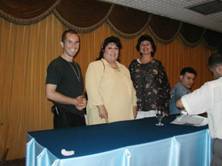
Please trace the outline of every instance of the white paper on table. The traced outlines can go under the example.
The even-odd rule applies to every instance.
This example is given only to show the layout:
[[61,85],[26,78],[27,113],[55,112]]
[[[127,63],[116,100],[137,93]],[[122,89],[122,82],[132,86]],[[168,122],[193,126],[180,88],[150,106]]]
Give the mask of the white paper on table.
[[185,125],[200,126],[203,126],[208,124],[207,118],[197,115],[181,115],[179,116],[175,119],[175,120],[170,123],[174,124]]
[[67,150],[63,148],[62,150],[61,148],[61,154],[64,156],[71,156],[75,154],[75,151],[73,150]]

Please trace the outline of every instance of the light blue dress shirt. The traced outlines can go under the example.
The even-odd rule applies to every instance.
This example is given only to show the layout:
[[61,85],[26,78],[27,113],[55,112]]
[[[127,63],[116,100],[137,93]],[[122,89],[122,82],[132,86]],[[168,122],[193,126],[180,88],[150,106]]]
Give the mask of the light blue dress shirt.
[[176,101],[186,94],[190,93],[191,92],[190,89],[186,88],[181,82],[178,82],[173,88],[171,91],[170,107],[170,112],[171,116],[173,114],[180,114],[181,111],[176,107]]

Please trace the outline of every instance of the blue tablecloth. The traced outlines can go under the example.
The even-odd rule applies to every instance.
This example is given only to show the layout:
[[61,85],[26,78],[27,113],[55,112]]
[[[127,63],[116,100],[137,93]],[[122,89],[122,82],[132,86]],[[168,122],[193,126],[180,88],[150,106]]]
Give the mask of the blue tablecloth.
[[[51,130],[31,132],[28,133],[28,137],[26,159],[26,165],[31,166],[42,165],[40,166],[57,165],[61,166],[70,165],[74,166],[76,165],[81,166],[85,165],[94,166],[119,166],[124,165],[143,166],[209,166],[211,154],[211,140],[208,131],[207,126],[201,127],[174,125],[169,123],[170,118],[165,120],[165,126],[161,127],[155,126],[156,120],[155,118],[145,118],[145,119],[112,123],[108,124],[90,126],[56,130]],[[60,153],[63,148],[67,150],[74,150],[75,154],[71,156],[64,156]]]

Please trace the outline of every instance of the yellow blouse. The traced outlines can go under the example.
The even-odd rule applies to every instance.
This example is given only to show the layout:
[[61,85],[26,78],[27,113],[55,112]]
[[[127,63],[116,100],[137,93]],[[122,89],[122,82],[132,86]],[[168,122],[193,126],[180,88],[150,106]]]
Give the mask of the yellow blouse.
[[101,119],[98,112],[97,105],[104,105],[108,113],[108,122],[127,120],[133,119],[133,107],[136,106],[136,93],[132,83],[128,69],[123,65],[117,62],[118,68],[116,69],[112,68],[108,62],[104,59],[99,60],[89,64],[86,74],[85,82],[88,98],[87,109],[86,107],[87,112],[87,116],[88,124],[95,124],[106,123],[105,119]]

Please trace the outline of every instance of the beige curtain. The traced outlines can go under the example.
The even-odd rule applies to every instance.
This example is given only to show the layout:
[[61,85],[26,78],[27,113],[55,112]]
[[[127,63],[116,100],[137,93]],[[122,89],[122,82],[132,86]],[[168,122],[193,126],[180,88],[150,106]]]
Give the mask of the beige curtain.
[[36,130],[46,128],[51,128],[51,115],[49,109],[49,104],[46,99],[44,85],[45,73],[46,67],[49,61],[61,52],[59,43],[60,35],[64,28],[58,20],[53,15],[39,23],[29,26],[20,26],[9,23],[2,19],[0,19],[0,72],[1,70],[0,80],[1,94],[0,99],[1,103],[0,110],[1,130],[5,133],[0,133],[1,137],[0,141],[1,149],[1,154],[5,153],[6,149],[9,149],[8,158],[22,157],[24,151],[27,131]]

